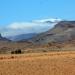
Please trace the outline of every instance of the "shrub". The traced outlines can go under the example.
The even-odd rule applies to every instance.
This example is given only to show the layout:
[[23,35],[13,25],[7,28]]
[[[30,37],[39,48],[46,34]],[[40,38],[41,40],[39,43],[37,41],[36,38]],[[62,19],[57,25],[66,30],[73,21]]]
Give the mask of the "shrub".
[[16,49],[16,50],[11,52],[11,54],[21,54],[22,53],[21,49]]
[[47,50],[43,50],[43,52],[47,52]]

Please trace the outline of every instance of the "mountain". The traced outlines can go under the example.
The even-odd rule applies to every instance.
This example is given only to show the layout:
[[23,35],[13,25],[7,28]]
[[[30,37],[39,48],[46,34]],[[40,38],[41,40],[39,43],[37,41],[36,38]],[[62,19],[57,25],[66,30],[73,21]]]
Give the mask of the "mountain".
[[31,39],[30,41],[35,44],[42,44],[55,43],[62,43],[67,42],[73,40],[75,40],[75,21],[61,21],[59,22],[51,29],[46,32],[39,34]]
[[[7,37],[9,39],[13,41],[26,41],[29,40],[34,37],[37,36],[40,33],[39,31],[41,31],[44,32],[47,31],[48,29],[52,29],[60,21],[61,21],[61,19],[53,19],[52,17],[51,19],[37,20],[37,21],[34,21],[34,23],[37,23],[38,25],[41,24],[42,27],[43,27],[43,29],[41,27],[39,29],[41,28],[43,30],[39,30],[37,33],[19,34],[14,36]],[[35,27],[35,30],[37,30],[37,27]],[[39,32],[39,33],[38,32]],[[38,33],[38,34],[37,33]]]
[[27,34],[22,34],[10,37],[8,37],[10,40],[15,41],[27,40],[37,35],[36,33],[29,33]]

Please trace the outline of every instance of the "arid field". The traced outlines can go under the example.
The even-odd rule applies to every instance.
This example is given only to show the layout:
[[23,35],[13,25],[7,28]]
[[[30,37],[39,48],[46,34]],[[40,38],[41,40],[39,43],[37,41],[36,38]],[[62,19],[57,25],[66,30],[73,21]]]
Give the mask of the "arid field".
[[64,52],[57,52],[43,53],[32,53],[15,55],[16,54],[10,55],[0,55],[0,75],[75,75],[75,51],[66,51]]

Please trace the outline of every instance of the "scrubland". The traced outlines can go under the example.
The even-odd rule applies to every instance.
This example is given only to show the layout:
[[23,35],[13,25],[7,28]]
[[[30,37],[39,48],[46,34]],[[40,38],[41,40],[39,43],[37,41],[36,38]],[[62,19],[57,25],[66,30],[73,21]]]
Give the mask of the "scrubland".
[[63,52],[56,52],[40,53],[34,53],[20,54],[4,55],[0,55],[0,75],[75,75],[75,51],[67,51]]

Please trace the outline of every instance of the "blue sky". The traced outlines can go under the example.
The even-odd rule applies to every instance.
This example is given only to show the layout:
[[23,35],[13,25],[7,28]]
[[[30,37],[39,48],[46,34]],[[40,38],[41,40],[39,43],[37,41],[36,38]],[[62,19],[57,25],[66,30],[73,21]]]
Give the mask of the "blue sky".
[[30,21],[36,19],[40,19],[47,18],[52,17],[50,18],[54,18],[58,17],[56,18],[71,19],[75,19],[75,0],[0,0],[0,25],[4,25],[14,22],[19,22]]
[[31,22],[32,20],[36,20],[48,18],[58,18],[70,20],[75,20],[75,0],[0,0],[0,26],[7,26],[14,23],[18,22],[22,23],[23,22]]

